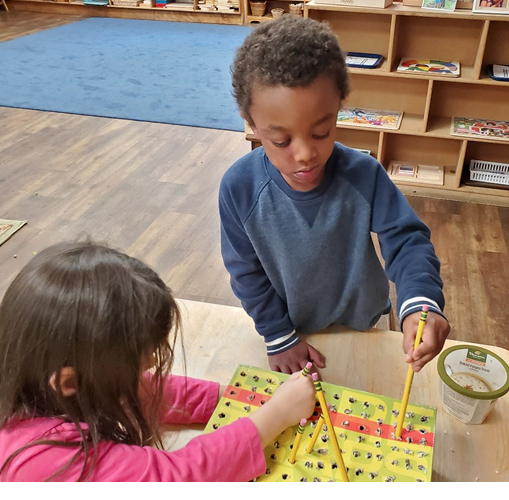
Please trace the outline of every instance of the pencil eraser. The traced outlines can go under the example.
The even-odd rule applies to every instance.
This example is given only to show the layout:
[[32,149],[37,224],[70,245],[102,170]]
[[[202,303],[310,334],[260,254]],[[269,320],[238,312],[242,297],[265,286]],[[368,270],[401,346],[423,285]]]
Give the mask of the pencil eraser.
[[422,310],[428,312],[429,310],[429,305],[426,304],[422,306]]
[[301,426],[305,426],[307,422],[307,419],[303,418],[302,420],[301,418],[300,424]]
[[315,371],[312,375],[312,379],[315,381],[317,381],[319,377],[317,373]]
[[306,367],[308,370],[311,369],[311,368],[313,364],[312,362],[308,362],[306,365]]

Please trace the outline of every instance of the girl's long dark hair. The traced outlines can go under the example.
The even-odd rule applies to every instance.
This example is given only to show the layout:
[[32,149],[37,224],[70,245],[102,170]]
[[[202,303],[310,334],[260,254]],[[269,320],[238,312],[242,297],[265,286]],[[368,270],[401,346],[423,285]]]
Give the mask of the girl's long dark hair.
[[[170,290],[154,271],[140,261],[110,248],[89,242],[81,243],[61,243],[48,248],[32,258],[10,285],[0,306],[0,430],[21,420],[37,417],[57,417],[75,424],[81,435],[81,442],[73,443],[42,438],[16,451],[0,466],[0,477],[16,456],[28,447],[38,444],[51,444],[61,446],[77,446],[77,452],[69,463],[49,479],[53,478],[82,457],[83,465],[79,480],[88,479],[94,466],[98,443],[103,440],[143,446],[154,441],[161,442],[157,429],[162,408],[163,377],[169,372],[173,361],[175,344],[180,325],[180,313]],[[70,366],[76,373],[76,394],[66,397],[61,393],[60,370]],[[140,379],[144,361],[150,358],[155,362],[151,384],[140,388]],[[52,389],[49,380],[56,373],[56,390]],[[140,391],[144,392],[142,405]]]

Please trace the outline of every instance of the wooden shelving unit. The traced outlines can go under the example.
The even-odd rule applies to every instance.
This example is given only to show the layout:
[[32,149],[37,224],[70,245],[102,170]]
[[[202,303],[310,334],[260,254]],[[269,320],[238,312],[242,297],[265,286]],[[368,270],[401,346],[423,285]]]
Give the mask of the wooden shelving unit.
[[[486,66],[493,63],[509,64],[509,16],[476,14],[469,11],[442,13],[396,4],[384,9],[378,9],[317,5],[312,1],[305,5],[304,16],[329,23],[337,36],[343,51],[382,53],[385,62],[376,70],[350,69],[352,93],[344,105],[358,107],[404,111],[401,129],[394,131],[338,127],[337,139],[349,146],[370,149],[386,169],[395,160],[445,166],[444,186],[421,185],[396,181],[402,191],[409,194],[509,205],[509,191],[494,184],[479,186],[465,185],[463,181],[471,159],[504,162],[509,162],[509,142],[484,137],[466,138],[450,135],[451,117],[460,116],[509,121],[509,83],[492,80],[486,73]],[[402,57],[431,58],[460,61],[462,74],[457,78],[399,74],[396,69]]]
[[240,25],[244,22],[243,1],[238,1],[239,8],[235,10],[228,7],[224,1],[220,2],[217,10],[208,4],[195,2],[191,3],[175,2],[163,8],[159,8],[142,4],[138,6],[113,5],[110,0],[110,5],[103,6],[85,5],[81,2],[71,1],[37,0],[12,0],[9,4],[12,10],[17,10],[87,16],[92,17],[110,17],[153,20],[158,20]]
[[[450,135],[451,118],[455,116],[509,121],[509,83],[493,80],[487,75],[486,68],[489,64],[509,64],[509,16],[477,14],[467,10],[443,13],[395,4],[383,9],[325,5],[318,5],[311,1],[304,6],[304,16],[329,23],[344,51],[375,53],[382,54],[385,59],[380,67],[372,70],[351,68],[350,73],[352,91],[344,106],[391,110],[405,112],[399,130],[385,130],[342,125],[337,127],[335,139],[351,147],[367,149],[388,169],[391,160],[444,166],[444,186],[424,185],[397,181],[398,187],[407,194],[509,206],[509,189],[495,184],[467,185],[469,161],[473,159],[497,162],[509,162],[509,142],[480,136],[469,138]],[[403,74],[395,72],[402,57],[411,57],[460,61],[462,74],[457,78]],[[258,144],[248,129],[245,136],[255,148]]]

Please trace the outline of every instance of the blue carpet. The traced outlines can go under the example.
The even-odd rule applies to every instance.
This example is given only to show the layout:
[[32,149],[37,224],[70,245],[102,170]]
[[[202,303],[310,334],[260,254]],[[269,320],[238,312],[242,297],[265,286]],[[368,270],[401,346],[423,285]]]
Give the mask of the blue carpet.
[[236,49],[251,31],[250,27],[122,19],[90,18],[9,41],[0,44],[0,105],[3,106],[156,122],[241,131],[243,124],[231,93],[231,80],[229,69]]

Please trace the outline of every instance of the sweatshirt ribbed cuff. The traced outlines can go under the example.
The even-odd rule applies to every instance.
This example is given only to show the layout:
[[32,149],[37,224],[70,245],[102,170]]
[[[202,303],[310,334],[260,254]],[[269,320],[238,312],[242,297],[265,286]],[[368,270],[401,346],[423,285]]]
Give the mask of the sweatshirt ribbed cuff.
[[400,325],[407,315],[421,311],[423,305],[429,305],[429,311],[434,312],[442,316],[447,319],[438,304],[434,301],[426,297],[421,296],[419,297],[415,297],[411,299],[406,300],[401,306],[399,313]]
[[272,355],[279,354],[295,346],[299,341],[299,340],[294,329],[291,333],[270,341],[265,341],[268,355]]

